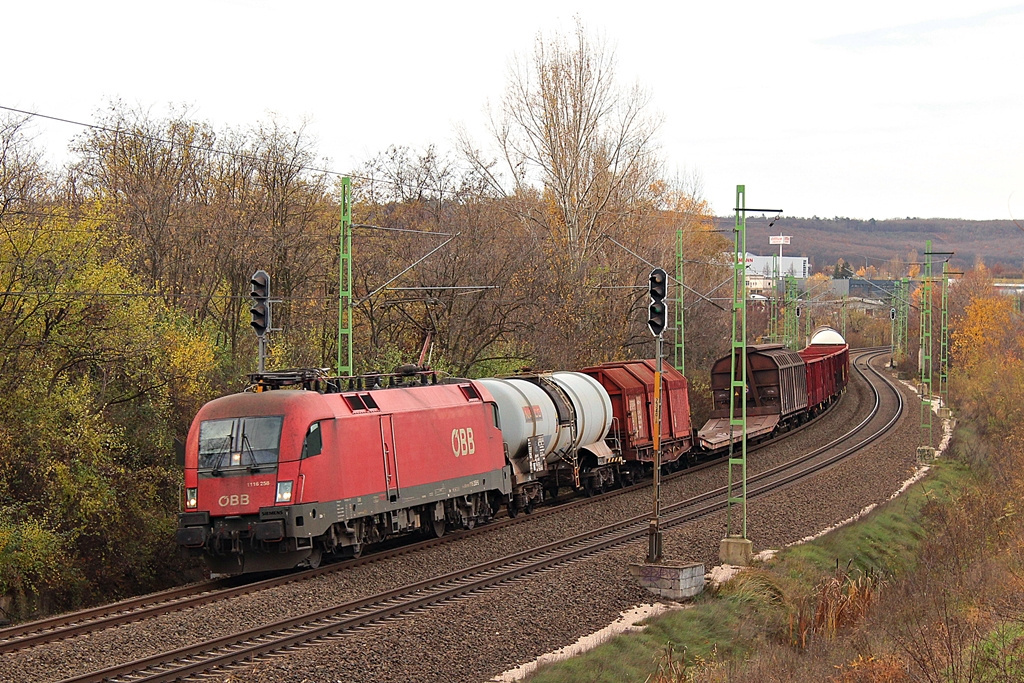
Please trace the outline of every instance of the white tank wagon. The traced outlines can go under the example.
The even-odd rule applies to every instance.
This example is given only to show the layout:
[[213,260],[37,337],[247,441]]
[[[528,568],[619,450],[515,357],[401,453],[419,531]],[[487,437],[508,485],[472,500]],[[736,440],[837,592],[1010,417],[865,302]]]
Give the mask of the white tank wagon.
[[478,380],[491,394],[497,406],[499,425],[513,470],[515,508],[527,510],[547,496],[554,496],[562,484],[590,491],[614,480],[614,470],[622,457],[610,449],[605,440],[612,425],[612,405],[607,391],[593,377],[577,372],[555,372],[506,378],[487,378]]

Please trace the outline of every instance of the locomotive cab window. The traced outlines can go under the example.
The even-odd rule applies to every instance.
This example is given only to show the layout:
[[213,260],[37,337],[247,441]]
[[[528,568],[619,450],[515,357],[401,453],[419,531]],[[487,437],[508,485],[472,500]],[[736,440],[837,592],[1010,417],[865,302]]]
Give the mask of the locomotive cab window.
[[320,423],[314,422],[310,426],[304,441],[302,449],[302,458],[312,457],[318,455],[322,452],[322,432],[320,428]]
[[200,425],[198,468],[216,475],[225,470],[258,471],[276,466],[278,459],[283,416],[266,417],[244,417],[203,421]]

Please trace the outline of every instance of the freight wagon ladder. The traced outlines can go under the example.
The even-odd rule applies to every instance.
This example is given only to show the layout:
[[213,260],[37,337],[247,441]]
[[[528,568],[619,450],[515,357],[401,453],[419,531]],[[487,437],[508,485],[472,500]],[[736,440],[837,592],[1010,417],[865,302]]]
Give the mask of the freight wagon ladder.
[[[535,383],[545,388],[556,409],[556,415],[559,429],[569,431],[569,444],[575,444],[577,440],[577,419],[573,402],[568,395],[559,384],[545,377],[537,376]],[[581,489],[580,468],[577,448],[571,448],[568,453],[562,452],[558,458],[571,469],[573,485],[576,489]]]

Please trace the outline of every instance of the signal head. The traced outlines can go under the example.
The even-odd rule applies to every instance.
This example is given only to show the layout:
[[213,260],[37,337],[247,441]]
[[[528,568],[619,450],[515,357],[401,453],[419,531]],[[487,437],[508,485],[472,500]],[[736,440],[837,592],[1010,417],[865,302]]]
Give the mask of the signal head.
[[258,337],[264,337],[271,326],[271,316],[269,303],[259,301],[255,301],[250,308],[252,318],[250,323]]
[[269,300],[270,294],[270,279],[268,274],[263,270],[258,270],[251,276],[250,281],[251,287],[250,296],[257,302],[265,302]]
[[657,337],[661,335],[666,327],[667,321],[667,307],[663,301],[652,301],[649,306],[649,313],[648,326],[653,335]]
[[650,272],[649,281],[649,293],[652,302],[659,302],[664,300],[667,295],[668,279],[666,271],[661,268],[656,268]]

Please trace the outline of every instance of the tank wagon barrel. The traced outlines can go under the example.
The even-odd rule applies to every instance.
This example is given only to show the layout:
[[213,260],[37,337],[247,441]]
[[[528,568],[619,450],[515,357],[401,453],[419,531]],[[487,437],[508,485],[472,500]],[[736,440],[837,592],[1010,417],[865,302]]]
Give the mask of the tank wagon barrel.
[[486,378],[478,381],[494,398],[504,441],[514,473],[515,485],[513,511],[527,510],[547,497],[553,496],[562,484],[577,487],[600,487],[606,478],[605,469],[622,461],[604,442],[612,423],[612,407],[607,391],[591,377],[577,372],[555,372],[504,378]]

